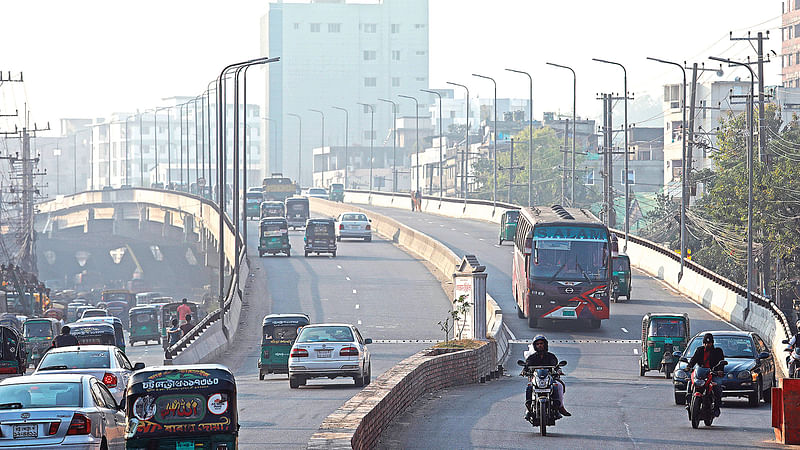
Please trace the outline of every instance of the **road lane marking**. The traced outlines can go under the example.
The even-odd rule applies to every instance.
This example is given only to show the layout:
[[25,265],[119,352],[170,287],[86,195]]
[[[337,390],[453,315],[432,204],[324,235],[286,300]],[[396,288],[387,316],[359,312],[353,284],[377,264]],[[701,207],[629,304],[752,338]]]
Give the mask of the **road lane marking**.
[[358,304],[356,304],[355,307],[355,309],[360,309],[360,305]]
[[484,239],[483,238],[479,238],[479,241],[484,241]]
[[426,343],[426,344],[443,342],[442,340],[430,339],[374,339],[372,344],[397,344],[420,343]]
[[351,281],[351,278],[348,276],[346,276],[346,279],[347,281]]
[[621,329],[624,333],[628,333],[629,332],[626,328],[622,327]]
[[357,322],[358,325],[361,325],[362,323],[361,319],[360,321],[359,319]]
[[353,294],[357,294],[357,290],[355,289],[353,289],[352,292]]
[[451,231],[456,231],[456,229],[455,228],[451,228]]
[[338,265],[337,266],[338,269],[342,269],[342,266]]
[[638,350],[639,349],[635,348],[634,347],[633,352],[636,355],[640,354],[638,352]]

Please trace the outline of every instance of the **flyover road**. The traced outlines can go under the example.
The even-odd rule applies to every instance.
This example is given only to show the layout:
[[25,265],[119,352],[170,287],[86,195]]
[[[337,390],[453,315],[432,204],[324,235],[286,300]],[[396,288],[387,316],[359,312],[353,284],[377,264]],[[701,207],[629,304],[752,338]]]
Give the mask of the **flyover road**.
[[[579,448],[611,447],[616,448],[717,447],[749,447],[774,446],[769,404],[750,409],[744,399],[725,401],[721,417],[715,421],[712,430],[693,430],[683,407],[675,405],[671,382],[651,371],[646,377],[639,377],[638,341],[641,336],[641,318],[647,312],[688,312],[693,333],[705,330],[727,330],[733,327],[679,294],[661,282],[641,272],[634,272],[632,301],[611,304],[611,317],[597,330],[578,324],[559,323],[543,329],[530,329],[524,320],[517,317],[511,290],[512,243],[498,244],[498,225],[474,220],[456,219],[399,209],[368,206],[364,208],[389,216],[442,242],[458,255],[475,254],[488,271],[488,290],[505,312],[504,319],[516,339],[506,369],[508,376],[489,383],[450,389],[419,401],[383,434],[380,448],[526,448],[532,446]],[[523,419],[525,380],[518,376],[519,368],[515,363],[527,347],[526,341],[541,333],[551,339],[550,350],[569,364],[565,368],[566,406],[574,416],[557,421],[544,439]]]
[[286,375],[268,375],[265,380],[259,382],[257,364],[260,353],[261,320],[266,313],[304,312],[310,315],[312,323],[329,322],[346,322],[356,324],[364,337],[392,342],[370,344],[373,379],[406,357],[430,346],[430,342],[408,343],[401,340],[435,340],[443,337],[437,322],[446,317],[449,305],[440,283],[421,262],[414,259],[388,241],[376,235],[372,242],[348,241],[339,243],[337,257],[321,256],[302,257],[302,231],[291,231],[292,257],[274,256],[258,257],[256,221],[249,223],[249,249],[252,271],[256,274],[247,289],[251,299],[242,313],[242,322],[234,348],[220,360],[234,371],[238,386],[240,434],[239,441],[241,448],[253,449],[276,448],[284,449],[305,448],[308,440],[326,417],[359,391],[351,379],[313,379],[298,389],[290,389]]

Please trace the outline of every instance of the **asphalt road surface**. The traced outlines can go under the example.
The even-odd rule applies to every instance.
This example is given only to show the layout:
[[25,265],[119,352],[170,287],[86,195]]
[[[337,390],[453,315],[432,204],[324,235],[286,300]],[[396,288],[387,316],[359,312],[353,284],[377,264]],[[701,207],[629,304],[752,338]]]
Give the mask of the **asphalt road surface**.
[[[366,207],[391,217],[444,243],[458,255],[475,254],[488,271],[487,289],[504,311],[504,319],[517,341],[506,364],[507,376],[489,383],[466,386],[436,393],[419,401],[383,434],[380,447],[387,448],[527,448],[532,446],[580,448],[750,447],[775,446],[769,405],[763,404],[756,408],[747,407],[746,400],[725,400],[721,416],[710,429],[692,430],[685,408],[674,404],[671,381],[652,371],[643,378],[639,376],[638,341],[641,337],[641,317],[648,312],[687,312],[690,317],[692,334],[705,330],[727,330],[733,327],[675,292],[664,283],[638,271],[633,276],[631,301],[611,304],[611,316],[598,330],[579,323],[559,323],[540,329],[530,329],[524,320],[517,317],[511,291],[511,271],[512,243],[498,244],[498,225],[474,220],[456,219],[392,208]],[[532,338],[541,332],[551,340],[550,350],[569,364],[564,368],[567,387],[565,402],[573,416],[558,421],[545,439],[523,419],[525,382],[516,363]]]

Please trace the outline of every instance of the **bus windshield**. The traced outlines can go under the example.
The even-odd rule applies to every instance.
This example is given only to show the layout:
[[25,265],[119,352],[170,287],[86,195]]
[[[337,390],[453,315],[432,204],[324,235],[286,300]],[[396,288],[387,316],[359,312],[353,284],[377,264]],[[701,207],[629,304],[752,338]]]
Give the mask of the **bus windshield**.
[[578,227],[545,227],[544,230],[538,229],[534,232],[533,249],[530,274],[533,279],[545,279],[551,281],[559,280],[566,281],[600,281],[608,278],[608,244],[604,233],[597,234],[582,232]]

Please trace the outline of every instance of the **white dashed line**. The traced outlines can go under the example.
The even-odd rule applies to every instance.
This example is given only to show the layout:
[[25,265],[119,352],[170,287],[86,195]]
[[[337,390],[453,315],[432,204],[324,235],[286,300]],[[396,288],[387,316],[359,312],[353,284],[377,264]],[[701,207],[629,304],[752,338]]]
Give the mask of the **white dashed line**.
[[342,266],[338,265],[337,266],[338,269],[342,269]]
[[353,289],[352,292],[353,294],[357,294],[357,290],[355,289]]
[[628,333],[629,332],[626,328],[622,327],[621,329],[624,333]]
[[355,307],[355,309],[360,309],[360,305],[358,304],[356,304]]
[[361,325],[362,323],[361,319],[360,321],[359,319],[357,322],[358,325]]
[[469,236],[469,233],[465,232],[464,231],[464,235]]
[[497,248],[501,248],[501,246],[497,244],[495,244],[493,245]]
[[484,241],[484,239],[483,238],[479,238],[479,241]]
[[639,352],[637,348],[634,348],[633,351],[634,354],[637,355],[639,354]]
[[346,275],[346,280],[349,281],[351,280],[351,278],[347,276]]

